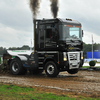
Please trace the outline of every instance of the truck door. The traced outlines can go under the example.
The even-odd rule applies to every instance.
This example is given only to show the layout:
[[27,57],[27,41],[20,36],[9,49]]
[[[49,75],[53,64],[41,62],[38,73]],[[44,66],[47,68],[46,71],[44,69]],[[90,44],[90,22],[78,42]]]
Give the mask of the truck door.
[[52,36],[53,38],[52,33],[52,29],[50,24],[48,24],[46,25],[45,34],[45,44],[46,48],[52,46],[51,41],[52,43]]
[[57,35],[56,37],[57,33],[57,27],[56,29],[55,24],[47,24],[45,28],[46,28],[45,31],[45,47],[48,48],[55,48],[57,44]]

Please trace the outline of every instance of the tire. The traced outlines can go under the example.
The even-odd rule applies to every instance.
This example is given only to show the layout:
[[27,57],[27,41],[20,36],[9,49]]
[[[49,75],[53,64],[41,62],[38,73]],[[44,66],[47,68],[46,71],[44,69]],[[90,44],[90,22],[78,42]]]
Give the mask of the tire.
[[12,60],[10,64],[10,72],[15,75],[22,75],[26,73],[28,71],[22,66],[22,62],[18,59],[16,58]]
[[45,71],[47,76],[52,77],[56,77],[59,73],[59,71],[56,64],[52,61],[50,61],[46,63],[45,66]]
[[80,70],[78,69],[70,69],[66,71],[70,74],[75,74]]

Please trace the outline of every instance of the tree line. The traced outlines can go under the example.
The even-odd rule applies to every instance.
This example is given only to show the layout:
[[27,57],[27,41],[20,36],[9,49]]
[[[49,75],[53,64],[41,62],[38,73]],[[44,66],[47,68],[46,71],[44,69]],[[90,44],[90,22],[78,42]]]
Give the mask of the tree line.
[[[92,50],[92,44],[89,44],[83,43],[83,46],[84,56],[86,59],[86,52],[91,52]],[[30,47],[28,45],[24,45],[21,47],[13,47],[7,48],[10,50],[30,50]],[[98,43],[99,44],[95,43],[93,45],[93,50],[100,50],[100,44]],[[2,54],[6,53],[6,48],[0,47],[0,55],[4,55]],[[32,47],[32,49],[33,49],[33,48]]]

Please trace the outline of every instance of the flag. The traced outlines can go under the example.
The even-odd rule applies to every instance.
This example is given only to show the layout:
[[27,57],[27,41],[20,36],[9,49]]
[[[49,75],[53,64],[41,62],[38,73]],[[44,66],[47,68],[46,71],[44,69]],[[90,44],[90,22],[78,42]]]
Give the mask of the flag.
[[92,60],[93,58],[93,42],[94,44],[93,38],[93,34],[92,37]]
[[92,45],[94,43],[93,38],[93,34],[92,37]]

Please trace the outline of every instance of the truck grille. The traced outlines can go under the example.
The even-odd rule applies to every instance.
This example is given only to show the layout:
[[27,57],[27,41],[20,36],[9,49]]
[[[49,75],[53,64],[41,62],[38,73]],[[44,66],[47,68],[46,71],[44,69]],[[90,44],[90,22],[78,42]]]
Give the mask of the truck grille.
[[79,68],[80,60],[80,52],[68,52],[68,56],[69,64],[69,69]]
[[79,61],[80,57],[80,53],[78,52],[69,52],[68,55],[69,61]]
[[74,54],[69,54],[70,61],[71,60],[77,60],[77,54],[73,53]]

